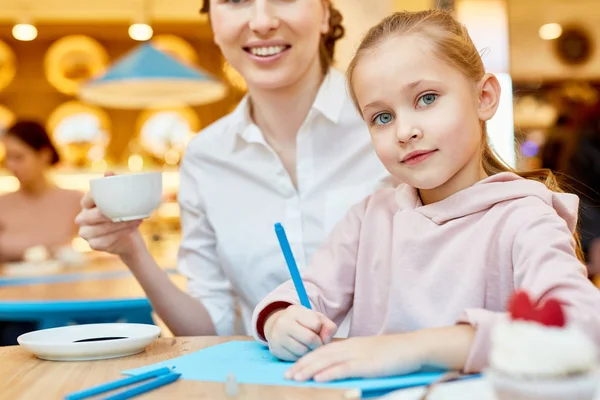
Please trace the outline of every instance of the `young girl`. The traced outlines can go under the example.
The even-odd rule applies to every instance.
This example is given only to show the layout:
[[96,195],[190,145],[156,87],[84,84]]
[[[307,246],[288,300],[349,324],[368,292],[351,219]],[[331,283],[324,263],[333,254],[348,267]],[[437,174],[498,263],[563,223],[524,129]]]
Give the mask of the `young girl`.
[[[549,170],[517,175],[495,157],[486,140],[485,123],[492,118],[498,106],[500,88],[497,79],[484,71],[483,63],[464,26],[447,13],[437,10],[413,13],[403,12],[389,16],[367,33],[347,72],[354,102],[367,123],[376,153],[392,175],[405,183],[396,189],[382,189],[354,207],[336,228],[324,246],[317,251],[303,277],[313,310],[298,306],[298,297],[291,281],[280,286],[258,305],[253,315],[254,337],[268,344],[273,355],[284,360],[298,360],[286,375],[289,379],[322,381],[353,377],[370,377],[409,373],[427,365],[477,372],[487,365],[491,329],[505,317],[506,303],[514,289],[522,288],[541,301],[551,296],[564,302],[569,321],[579,325],[600,344],[600,292],[588,282],[584,265],[578,258],[578,246],[575,233],[578,198],[561,192]],[[354,309],[349,336],[358,337],[329,344],[342,315],[353,305]]]

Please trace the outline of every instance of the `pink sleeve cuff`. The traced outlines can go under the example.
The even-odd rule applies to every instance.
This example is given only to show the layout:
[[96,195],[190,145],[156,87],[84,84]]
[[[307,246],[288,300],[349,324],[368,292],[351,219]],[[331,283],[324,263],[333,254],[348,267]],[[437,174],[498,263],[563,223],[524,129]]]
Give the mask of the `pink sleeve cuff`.
[[269,295],[258,304],[255,308],[252,317],[251,328],[252,334],[255,340],[264,344],[268,344],[264,336],[264,325],[268,316],[279,308],[287,308],[289,305],[298,304],[297,296],[294,289],[289,289],[281,287]]
[[292,305],[288,302],[283,302],[274,302],[267,305],[257,316],[257,320],[255,324],[255,339],[265,344],[267,343],[264,331],[265,324],[269,316],[275,312],[286,308]]
[[505,313],[498,312],[482,309],[466,309],[456,323],[470,324],[476,331],[475,337],[467,358],[463,372],[468,373],[479,373],[489,365],[489,359],[491,347],[491,336],[494,326],[500,321],[506,317]]

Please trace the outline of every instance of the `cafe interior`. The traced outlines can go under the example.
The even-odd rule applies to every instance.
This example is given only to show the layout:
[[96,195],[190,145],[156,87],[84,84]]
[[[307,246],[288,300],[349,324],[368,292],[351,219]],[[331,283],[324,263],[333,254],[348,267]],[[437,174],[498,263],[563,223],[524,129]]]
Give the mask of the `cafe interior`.
[[[48,172],[57,186],[85,193],[90,190],[90,181],[110,171],[119,174],[162,171],[162,200],[159,208],[140,227],[143,237],[156,261],[184,291],[185,279],[177,273],[176,261],[181,232],[177,199],[179,184],[178,169],[188,142],[205,128],[234,109],[247,92],[244,80],[224,59],[213,40],[208,16],[199,13],[201,0],[0,0],[0,133],[19,120],[36,120],[45,127],[62,160]],[[364,31],[395,10],[416,10],[438,7],[452,9],[467,27],[483,58],[487,70],[497,75],[502,88],[501,106],[488,125],[489,142],[506,163],[520,171],[546,167],[570,177],[568,160],[581,135],[577,131],[585,125],[596,129],[585,146],[586,170],[596,177],[572,177],[587,182],[585,194],[596,208],[600,203],[600,8],[599,0],[334,0],[335,5],[343,14],[346,33],[336,49],[336,67],[344,71]],[[30,243],[19,258],[0,258],[0,330],[5,329],[5,344],[14,344],[15,336],[29,330],[98,322],[128,321],[158,324],[164,338],[172,335],[144,297],[144,292],[117,256],[92,250],[86,240],[75,235],[57,249]],[[600,213],[595,210],[587,223],[588,269],[592,281],[600,272]],[[5,167],[5,149],[0,145],[0,196],[19,190],[19,179]],[[190,80],[165,98],[165,85],[176,85],[182,75]],[[24,331],[11,332],[15,320],[18,327],[29,322]],[[159,74],[161,79],[148,78],[152,74]]]

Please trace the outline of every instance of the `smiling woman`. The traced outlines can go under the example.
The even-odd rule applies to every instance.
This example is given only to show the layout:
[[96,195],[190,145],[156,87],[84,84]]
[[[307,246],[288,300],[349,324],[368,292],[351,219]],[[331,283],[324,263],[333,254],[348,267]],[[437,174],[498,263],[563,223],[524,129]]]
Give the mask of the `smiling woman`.
[[389,176],[374,153],[367,130],[347,94],[347,85],[342,73],[332,68],[335,44],[343,35],[341,14],[326,0],[206,0],[201,10],[209,14],[215,42],[221,50],[228,65],[239,73],[247,85],[247,95],[233,112],[205,129],[190,141],[181,164],[179,201],[181,208],[182,239],[177,266],[188,279],[188,293],[182,293],[156,265],[136,230],[140,221],[116,225],[100,215],[89,193],[84,200],[84,210],[78,217],[81,236],[88,240],[92,248],[119,254],[137,277],[159,315],[177,336],[224,334],[235,333],[236,305],[240,308],[243,333],[249,333],[251,311],[263,297],[288,277],[287,268],[273,230],[273,223],[280,222],[284,225],[300,270],[348,209],[377,188]]
[[[322,35],[319,46],[319,55],[322,68],[324,73],[326,73],[333,63],[335,46],[337,41],[343,37],[345,33],[345,29],[342,24],[343,17],[339,10],[333,7],[332,3],[327,2],[327,4],[329,15],[329,28],[326,33]],[[200,13],[210,15],[211,4],[211,0],[205,0],[202,5]],[[248,0],[234,0],[228,2],[236,4],[247,3]]]

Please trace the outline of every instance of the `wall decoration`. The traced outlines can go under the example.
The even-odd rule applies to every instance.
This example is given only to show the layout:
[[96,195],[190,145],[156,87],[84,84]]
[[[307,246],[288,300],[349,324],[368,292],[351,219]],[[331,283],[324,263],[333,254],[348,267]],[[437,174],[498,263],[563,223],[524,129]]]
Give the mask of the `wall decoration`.
[[71,35],[61,38],[52,44],[46,54],[44,62],[44,66],[46,77],[52,86],[62,93],[70,95],[77,93],[78,89],[81,84],[104,71],[108,65],[109,59],[107,52],[101,44],[90,37],[82,35]]
[[4,42],[0,40],[0,90],[2,90],[8,86],[12,81],[16,73],[16,58],[14,53],[10,47]]
[[192,45],[185,40],[177,36],[168,34],[155,35],[151,41],[156,48],[184,63],[191,65],[196,65],[198,61],[198,54]]
[[585,64],[592,56],[594,48],[592,40],[588,32],[581,26],[568,26],[563,28],[562,35],[555,40],[555,50],[560,61],[566,64],[575,66]]
[[91,167],[94,162],[104,159],[106,147],[109,141],[110,129],[110,121],[108,116],[102,109],[75,101],[71,101],[59,106],[50,116],[47,123],[47,128],[59,150],[68,165],[76,167]]
[[142,149],[156,159],[157,162],[168,165],[177,165],[189,140],[197,133],[200,128],[200,121],[196,113],[191,108],[184,107],[180,108],[173,108],[153,110],[147,110],[142,113],[138,120],[138,141]]
[[9,127],[15,122],[16,118],[13,112],[7,108],[1,105],[0,106],[0,134],[1,134]]

